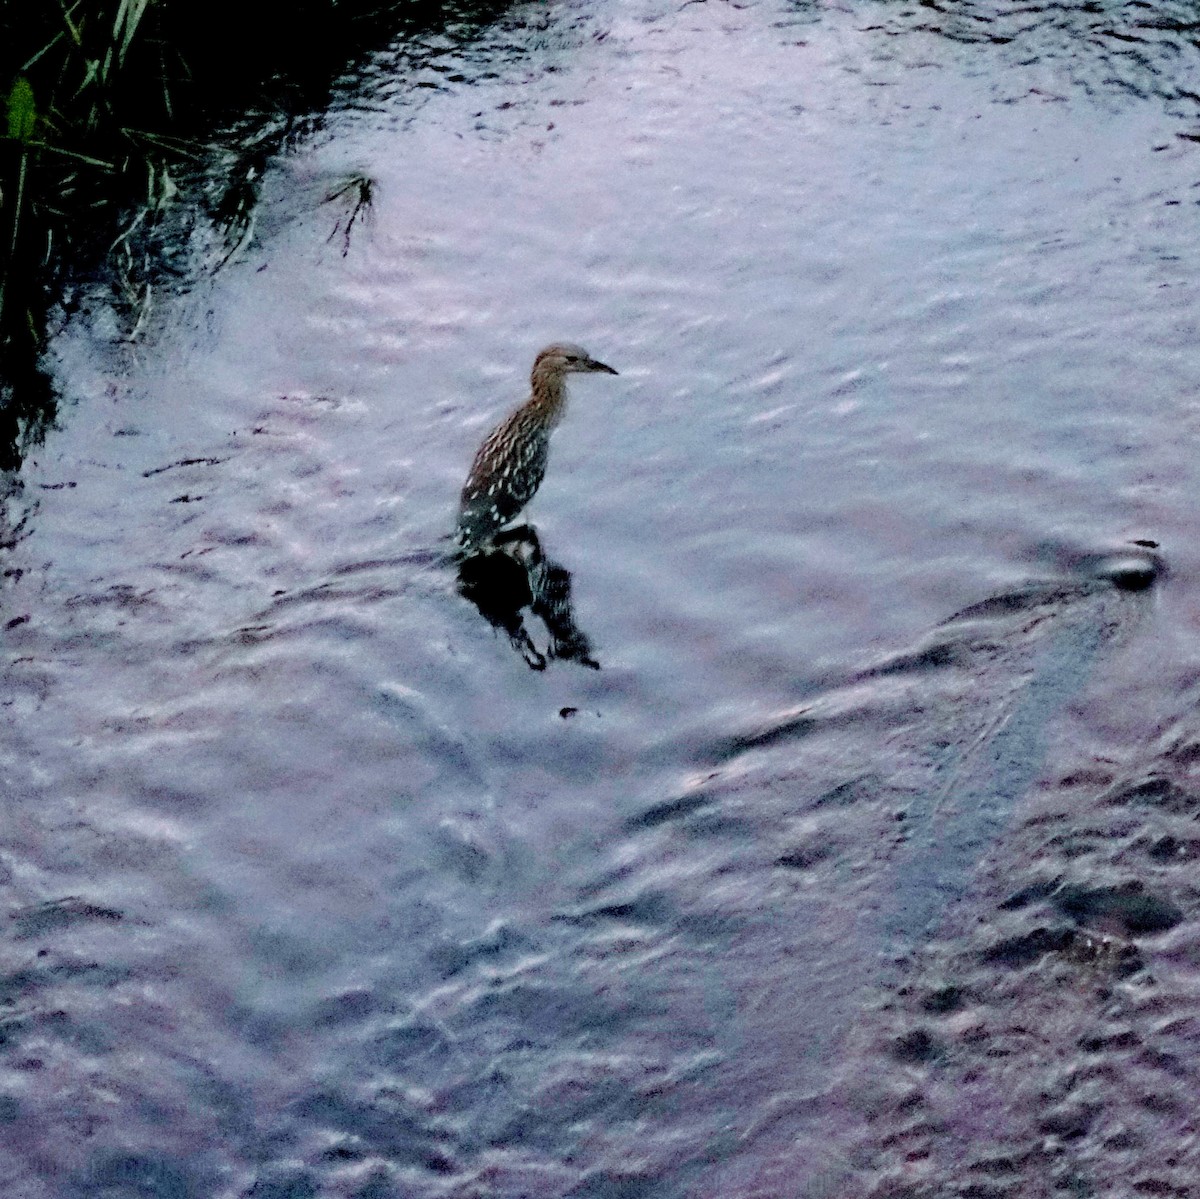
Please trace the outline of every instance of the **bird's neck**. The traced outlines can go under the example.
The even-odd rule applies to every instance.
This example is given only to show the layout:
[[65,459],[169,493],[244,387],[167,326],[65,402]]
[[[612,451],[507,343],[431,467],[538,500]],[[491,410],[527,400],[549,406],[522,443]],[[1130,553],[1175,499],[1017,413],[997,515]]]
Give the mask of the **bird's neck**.
[[538,412],[547,428],[553,428],[560,422],[565,412],[567,400],[567,389],[562,375],[556,372],[542,372],[535,370],[531,380],[532,384],[531,396],[526,406]]

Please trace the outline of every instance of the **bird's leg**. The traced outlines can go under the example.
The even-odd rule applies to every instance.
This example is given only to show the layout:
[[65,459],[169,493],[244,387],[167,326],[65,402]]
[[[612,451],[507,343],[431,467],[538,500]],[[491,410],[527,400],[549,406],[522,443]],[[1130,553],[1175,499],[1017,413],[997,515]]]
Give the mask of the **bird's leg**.
[[500,530],[492,538],[492,545],[497,548],[517,542],[529,545],[539,555],[541,551],[540,543],[534,526],[527,523]]
[[514,648],[519,652],[526,663],[531,669],[540,671],[545,669],[547,662],[546,657],[537,650],[522,623],[515,631],[510,631],[510,641]]

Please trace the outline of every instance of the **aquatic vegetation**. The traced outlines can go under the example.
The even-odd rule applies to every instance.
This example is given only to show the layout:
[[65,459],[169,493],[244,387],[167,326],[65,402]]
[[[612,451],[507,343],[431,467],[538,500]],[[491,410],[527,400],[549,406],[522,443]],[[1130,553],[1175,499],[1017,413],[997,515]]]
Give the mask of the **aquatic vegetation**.
[[333,189],[325,198],[326,203],[342,203],[347,209],[345,215],[337,220],[328,240],[332,241],[340,235],[343,257],[348,256],[354,225],[363,223],[369,217],[374,198],[374,181],[365,175],[357,174],[346,179],[340,186]]
[[[494,16],[503,4],[397,0],[380,5],[368,0],[305,0],[288,13],[289,35],[281,38],[276,10],[224,0],[202,7],[173,0],[59,0],[0,9],[0,182],[0,469],[12,472],[54,419],[56,404],[51,384],[39,366],[51,317],[66,285],[83,279],[110,281],[129,336],[137,335],[161,275],[176,273],[174,238],[165,219],[183,205],[194,209],[224,240],[221,265],[251,239],[263,162],[284,146],[296,126],[325,108],[333,83],[358,55],[410,30],[453,23],[467,31]],[[347,250],[351,229],[370,207],[370,180],[354,182],[357,200],[340,229]]]

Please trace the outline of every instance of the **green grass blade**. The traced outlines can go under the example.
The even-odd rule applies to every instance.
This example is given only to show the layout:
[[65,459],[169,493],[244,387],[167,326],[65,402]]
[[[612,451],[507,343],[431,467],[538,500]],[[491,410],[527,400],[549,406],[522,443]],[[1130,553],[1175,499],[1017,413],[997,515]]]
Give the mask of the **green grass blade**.
[[142,19],[152,0],[122,0],[114,23],[114,45],[116,49],[118,66],[123,65],[127,53]]
[[7,135],[9,139],[27,144],[33,136],[37,117],[32,87],[27,79],[21,75],[13,84],[7,100]]

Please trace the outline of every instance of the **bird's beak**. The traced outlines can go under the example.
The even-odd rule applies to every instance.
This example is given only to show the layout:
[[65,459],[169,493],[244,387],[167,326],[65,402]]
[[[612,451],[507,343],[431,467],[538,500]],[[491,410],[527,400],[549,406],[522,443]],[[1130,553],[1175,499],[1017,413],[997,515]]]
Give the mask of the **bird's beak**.
[[607,373],[617,376],[619,372],[613,368],[595,359],[590,359],[588,365],[589,372]]

